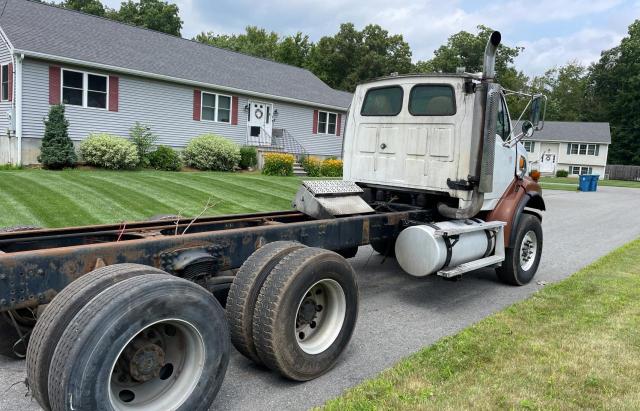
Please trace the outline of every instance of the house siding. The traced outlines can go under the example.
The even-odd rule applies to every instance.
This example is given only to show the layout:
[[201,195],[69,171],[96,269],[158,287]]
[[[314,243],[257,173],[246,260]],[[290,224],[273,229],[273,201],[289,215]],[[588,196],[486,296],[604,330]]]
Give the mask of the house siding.
[[[13,104],[12,101],[0,101],[0,164],[7,164],[15,162],[15,152],[16,146],[15,131],[9,119],[8,113],[12,111]],[[1,35],[0,37],[0,65],[8,64],[13,62],[9,46]],[[13,138],[7,137],[9,132]],[[13,72],[9,74],[13,77]],[[15,90],[15,80],[13,89]]]
[[591,166],[593,174],[597,174],[604,176],[605,169],[608,153],[609,144],[599,143],[589,143],[576,141],[575,143],[584,144],[598,144],[598,156],[592,155],[585,155],[567,154],[567,146],[572,143],[562,142],[555,142],[535,141],[534,151],[527,153],[528,160],[535,169],[543,154],[548,152],[556,155],[556,170],[569,170],[569,165]]
[[[79,142],[91,133],[104,132],[128,137],[129,130],[136,121],[149,125],[158,137],[158,143],[175,147],[184,147],[190,139],[204,133],[216,133],[232,140],[238,144],[244,144],[246,140],[247,113],[244,108],[250,98],[238,94],[238,125],[194,120],[193,105],[194,88],[189,86],[145,78],[64,65],[63,68],[81,70],[108,75],[117,75],[119,79],[119,91],[118,112],[99,109],[70,106],[66,106],[66,115],[69,122],[69,134],[72,140]],[[23,67],[24,84],[23,89],[24,108],[23,121],[23,137],[29,139],[41,139],[44,132],[43,120],[49,109],[49,66],[55,63],[29,59],[25,59]],[[274,128],[284,128],[312,154],[325,155],[341,155],[342,137],[312,133],[313,107],[292,104],[275,101],[260,100],[273,103],[278,112],[278,116],[274,123]],[[203,91],[216,93],[216,89],[203,89]],[[341,129],[344,130],[344,120],[346,116],[342,113],[343,123]],[[34,158],[29,158],[26,162],[34,162]]]

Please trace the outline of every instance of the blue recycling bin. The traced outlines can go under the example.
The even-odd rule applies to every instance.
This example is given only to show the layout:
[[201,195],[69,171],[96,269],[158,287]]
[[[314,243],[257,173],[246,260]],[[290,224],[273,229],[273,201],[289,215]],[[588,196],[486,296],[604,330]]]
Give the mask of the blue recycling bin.
[[579,178],[579,183],[578,185],[579,191],[586,192],[590,191],[590,181],[591,183],[590,175],[580,175]]
[[590,175],[590,190],[588,191],[593,191],[593,192],[597,191],[599,176],[600,175]]
[[597,191],[597,187],[598,183],[599,175],[585,175],[579,175],[579,190],[583,192],[593,192]]

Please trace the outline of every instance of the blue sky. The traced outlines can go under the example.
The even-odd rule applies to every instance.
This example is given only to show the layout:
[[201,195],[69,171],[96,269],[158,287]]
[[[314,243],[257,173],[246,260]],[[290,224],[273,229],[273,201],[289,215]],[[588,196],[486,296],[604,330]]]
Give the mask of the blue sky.
[[[217,33],[239,33],[248,25],[255,25],[284,34],[292,34],[298,31],[308,34],[314,41],[326,34],[335,34],[341,22],[353,22],[359,29],[370,23],[379,24],[392,33],[401,33],[411,46],[414,60],[428,59],[439,45],[443,44],[450,35],[461,30],[473,31],[478,24],[484,24],[502,31],[505,44],[525,46],[525,50],[516,62],[518,68],[530,75],[543,73],[547,68],[575,60],[586,65],[599,58],[600,51],[615,46],[626,33],[628,25],[640,16],[640,0],[497,0],[492,2],[461,0],[324,0],[320,1],[294,0],[257,1],[253,0],[169,0],[179,5],[184,25],[182,35],[189,38],[202,31],[213,31]],[[117,7],[119,0],[102,1],[111,7]]]

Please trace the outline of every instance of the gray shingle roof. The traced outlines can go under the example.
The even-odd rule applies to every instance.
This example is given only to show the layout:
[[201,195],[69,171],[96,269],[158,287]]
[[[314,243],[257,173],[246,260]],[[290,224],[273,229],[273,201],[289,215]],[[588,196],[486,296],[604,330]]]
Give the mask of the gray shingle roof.
[[[580,142],[604,143],[611,144],[611,137],[609,123],[603,122],[576,122],[554,121],[545,121],[543,130],[535,132],[531,138],[526,140],[543,141]],[[515,120],[512,120],[515,125]]]
[[166,76],[180,79],[300,100],[312,103],[347,108],[351,101],[352,94],[332,89],[308,70],[201,44],[197,42],[116,22],[82,13],[24,0],[8,0],[0,21],[0,25],[15,49],[45,54],[93,63]]

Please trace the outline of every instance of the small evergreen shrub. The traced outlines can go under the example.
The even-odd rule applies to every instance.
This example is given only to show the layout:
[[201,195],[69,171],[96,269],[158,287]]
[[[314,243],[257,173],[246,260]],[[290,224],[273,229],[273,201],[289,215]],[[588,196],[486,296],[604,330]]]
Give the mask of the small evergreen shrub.
[[268,153],[264,155],[264,164],[262,172],[263,174],[273,176],[292,176],[293,172],[294,156],[290,154],[278,153]]
[[131,169],[137,167],[140,161],[136,146],[130,141],[124,138],[104,133],[91,134],[91,135],[81,143],[80,150],[82,157],[87,164],[99,167],[116,170],[121,169]]
[[568,177],[569,173],[568,170],[557,170],[555,175],[557,176],[555,177]]
[[322,162],[321,171],[322,176],[331,177],[341,177],[343,174],[343,161],[335,159],[327,159]]
[[59,104],[51,106],[49,113],[44,122],[45,126],[45,130],[42,142],[40,155],[38,156],[38,160],[46,169],[61,169],[67,167],[73,167],[77,161],[77,157],[71,140],[68,135],[68,128],[69,124],[65,117],[65,107]]
[[253,168],[257,165],[257,157],[258,153],[256,148],[251,146],[244,146],[240,148],[240,156],[241,156],[239,164],[240,168],[244,169]]
[[182,166],[182,162],[179,153],[175,150],[170,147],[166,146],[160,146],[149,155],[149,165],[153,168],[157,170],[174,171],[178,171]]
[[318,159],[311,157],[306,157],[302,160],[301,165],[309,177],[321,177],[321,172],[322,162]]
[[150,156],[153,151],[153,148],[157,140],[157,136],[153,133],[151,131],[150,127],[137,122],[136,122],[130,130],[130,139],[135,144],[140,161],[140,166],[145,167],[150,167]]
[[188,165],[197,169],[203,170],[222,171],[232,171],[238,164],[240,160],[240,151],[237,145],[231,141],[221,136],[213,134],[205,134],[192,139],[182,153],[184,162]]

